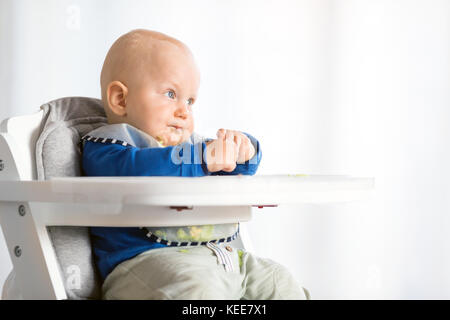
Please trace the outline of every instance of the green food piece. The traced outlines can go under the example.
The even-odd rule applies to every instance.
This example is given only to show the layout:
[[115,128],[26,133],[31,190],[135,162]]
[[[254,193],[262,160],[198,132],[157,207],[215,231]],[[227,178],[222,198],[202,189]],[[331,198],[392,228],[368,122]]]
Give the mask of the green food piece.
[[165,232],[161,230],[157,230],[153,233],[158,237],[166,239],[167,237],[167,236],[166,232]]
[[187,240],[185,241],[189,240],[189,237],[184,230],[185,229],[179,228],[177,232],[177,237],[181,240]]
[[242,267],[243,261],[243,256],[244,252],[242,250],[238,250],[239,266],[240,267]]

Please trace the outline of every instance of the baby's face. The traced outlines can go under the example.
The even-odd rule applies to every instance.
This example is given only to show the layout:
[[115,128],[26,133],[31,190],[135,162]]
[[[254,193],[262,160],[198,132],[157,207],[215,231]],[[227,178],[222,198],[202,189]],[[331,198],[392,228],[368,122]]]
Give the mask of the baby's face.
[[128,123],[145,132],[161,142],[165,146],[171,146],[179,144],[189,139],[194,129],[194,121],[192,111],[197,95],[200,79],[199,72],[191,54],[172,44],[168,43],[161,46],[139,73],[134,75],[135,79],[128,85],[128,94],[126,99],[127,111],[126,119]]

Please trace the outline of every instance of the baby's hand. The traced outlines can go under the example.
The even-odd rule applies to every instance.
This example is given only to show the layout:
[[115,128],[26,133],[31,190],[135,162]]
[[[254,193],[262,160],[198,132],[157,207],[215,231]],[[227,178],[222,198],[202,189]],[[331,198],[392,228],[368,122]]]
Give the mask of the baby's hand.
[[222,138],[222,139],[234,141],[236,145],[238,150],[237,163],[243,163],[247,161],[253,157],[255,153],[254,147],[249,138],[243,133],[239,131],[231,130],[219,129],[217,133],[218,138]]
[[235,142],[231,140],[227,140],[222,137],[219,138],[206,143],[207,149],[207,158],[206,160],[208,171],[212,172],[221,171],[232,172],[235,168],[239,150]]

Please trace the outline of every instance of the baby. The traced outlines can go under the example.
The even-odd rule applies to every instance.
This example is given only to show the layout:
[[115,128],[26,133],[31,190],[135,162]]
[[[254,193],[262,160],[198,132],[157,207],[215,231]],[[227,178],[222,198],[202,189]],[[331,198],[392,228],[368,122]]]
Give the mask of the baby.
[[[107,117],[108,124],[94,130],[83,137],[83,173],[89,176],[184,176],[195,177],[213,175],[254,175],[261,159],[261,152],[258,141],[249,134],[233,130],[218,129],[217,139],[206,139],[194,133],[193,106],[196,102],[200,79],[200,75],[192,54],[185,44],[162,33],[141,29],[132,31],[118,38],[107,54],[101,74],[102,99]],[[147,227],[94,227],[90,229],[95,261],[103,281],[102,295],[105,299],[309,299],[309,292],[297,284],[286,268],[269,259],[264,259],[226,244],[238,237],[239,225],[229,224],[157,228]]]

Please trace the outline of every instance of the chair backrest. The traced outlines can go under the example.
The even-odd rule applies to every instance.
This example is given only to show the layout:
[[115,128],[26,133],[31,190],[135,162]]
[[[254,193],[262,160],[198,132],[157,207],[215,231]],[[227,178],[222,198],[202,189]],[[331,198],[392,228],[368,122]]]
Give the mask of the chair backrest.
[[[57,176],[75,176],[80,175],[80,161],[78,145],[81,136],[101,125],[106,124],[106,117],[100,100],[91,98],[77,97],[68,97],[55,100],[43,105],[38,112],[29,115],[14,117],[4,120],[0,125],[0,130],[5,137],[7,146],[12,155],[11,166],[15,165],[17,173],[13,176],[2,175],[7,179],[30,180],[44,180]],[[82,288],[65,288],[67,297],[71,299],[85,299],[100,298],[100,288],[99,277],[92,260],[92,253],[89,235],[87,227],[73,226],[47,226],[47,230],[52,243],[59,266],[60,273],[66,285],[70,275],[64,271],[75,265],[80,267]]]
[[36,166],[36,157],[35,153],[36,147],[36,142],[40,134],[44,111],[40,110],[29,115],[13,117],[3,120],[0,125],[0,131],[8,134],[14,144],[14,150],[13,154],[15,163],[18,171],[20,180],[33,180],[37,179]]

